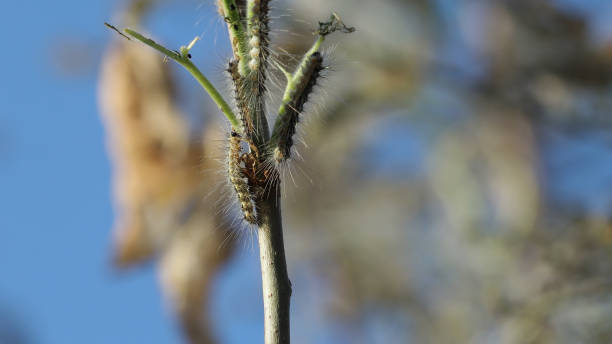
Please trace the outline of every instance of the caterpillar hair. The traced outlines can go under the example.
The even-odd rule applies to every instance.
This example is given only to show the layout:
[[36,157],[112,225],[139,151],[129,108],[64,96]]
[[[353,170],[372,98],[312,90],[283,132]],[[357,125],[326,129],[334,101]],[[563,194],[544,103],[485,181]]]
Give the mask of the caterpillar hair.
[[233,187],[237,195],[244,218],[249,224],[257,224],[257,220],[253,204],[252,198],[246,178],[241,166],[242,159],[241,156],[241,138],[239,134],[232,130],[229,139],[228,166],[228,172],[229,180]]

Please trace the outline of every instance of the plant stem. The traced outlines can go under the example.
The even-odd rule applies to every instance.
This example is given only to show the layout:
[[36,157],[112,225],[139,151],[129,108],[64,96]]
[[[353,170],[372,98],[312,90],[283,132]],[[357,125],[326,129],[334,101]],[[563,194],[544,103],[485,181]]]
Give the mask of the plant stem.
[[281,214],[279,185],[275,184],[269,193],[265,193],[257,202],[257,207],[259,219],[259,228],[258,235],[262,280],[264,312],[264,326],[265,344],[290,344],[290,299],[292,291],[291,283],[288,277],[284,246]]
[[210,82],[190,60],[184,61],[179,63],[189,71],[192,75],[200,84],[206,91],[213,100],[218,105],[220,109],[225,115],[230,122],[232,127],[235,131],[240,132],[240,124],[230,107],[224,99]]
[[284,70],[282,70],[287,79],[287,83],[279,109],[277,114],[278,114],[274,128],[272,137],[275,137],[275,133],[277,129],[282,123],[283,119],[282,117],[290,110],[289,105],[296,93],[298,84],[302,83],[304,76],[304,72],[308,69],[308,65],[312,56],[319,51],[321,45],[325,39],[325,36],[321,35],[317,39],[311,48],[303,56],[300,63],[293,74],[291,74]]
[[[130,36],[155,49],[169,58],[174,60],[185,68],[200,84],[205,90],[231,123],[232,129],[238,132],[241,132],[240,125],[238,120],[228,104],[208,79],[204,75],[191,61],[188,57],[178,52],[170,50],[150,39],[133,30],[127,28],[123,30]],[[184,50],[188,52],[188,48]],[[194,40],[191,45],[196,41]]]
[[247,60],[248,53],[247,48],[247,37],[237,4],[235,0],[223,0],[221,3],[223,7],[223,12],[225,16],[224,20],[227,22],[230,41],[235,58],[238,60],[239,66],[238,70],[241,76],[245,77],[248,73]]

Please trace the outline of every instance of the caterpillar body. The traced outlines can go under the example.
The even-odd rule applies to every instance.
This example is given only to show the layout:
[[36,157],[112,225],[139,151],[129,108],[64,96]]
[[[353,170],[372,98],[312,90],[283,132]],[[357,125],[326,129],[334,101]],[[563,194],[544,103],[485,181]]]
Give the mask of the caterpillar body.
[[[262,78],[255,78],[252,76],[242,77],[239,72],[239,64],[235,59],[229,62],[228,72],[231,76],[234,87],[234,91],[235,101],[239,111],[239,116],[245,138],[259,146],[262,144],[261,139],[261,133],[267,133],[268,126],[265,116],[262,116],[265,110],[265,106],[263,96],[265,89],[262,82]],[[264,136],[265,140],[268,137]]]
[[269,28],[269,15],[268,17],[269,8],[268,4],[269,0],[248,0],[246,6],[246,23],[248,40],[247,44],[248,54],[247,54],[249,74],[245,76],[243,86],[249,93],[251,97],[246,97],[249,112],[248,116],[252,118],[254,135],[248,135],[256,146],[260,147],[264,145],[268,138],[268,125],[265,116],[265,102],[264,95],[266,91],[265,85],[269,51],[268,52],[269,40],[268,36]]
[[249,106],[247,99],[248,98],[244,80],[240,75],[238,69],[238,61],[234,60],[231,60],[227,70],[231,77],[234,87],[234,91],[235,101],[239,111],[238,111],[241,122],[243,133],[246,133],[245,137],[249,138],[254,130],[254,126],[250,115]]
[[246,177],[241,166],[242,159],[241,154],[241,138],[239,134],[232,130],[229,139],[228,166],[228,173],[229,179],[237,195],[244,219],[251,224],[257,224],[257,219],[253,203],[252,197]]
[[264,73],[262,73],[266,66],[265,63],[267,60],[269,41],[268,35],[269,31],[269,19],[268,14],[269,10],[268,3],[269,0],[250,0],[247,5],[247,27],[249,38],[249,67],[251,71],[260,74],[256,77],[263,77]]

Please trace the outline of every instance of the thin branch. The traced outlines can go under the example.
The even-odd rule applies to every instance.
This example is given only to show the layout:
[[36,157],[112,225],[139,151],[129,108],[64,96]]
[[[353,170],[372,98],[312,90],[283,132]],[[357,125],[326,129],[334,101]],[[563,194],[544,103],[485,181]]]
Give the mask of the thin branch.
[[110,29],[113,30],[121,36],[127,39],[127,40],[131,40],[131,38],[127,36],[119,30],[114,26],[106,22],[103,24]]
[[287,78],[287,84],[283,96],[281,104],[278,111],[278,118],[275,124],[275,128],[280,119],[287,111],[287,109],[298,90],[298,86],[303,82],[302,78],[305,76],[305,72],[308,68],[312,56],[319,51],[320,47],[326,36],[319,36],[313,45],[304,55],[300,63],[293,74],[289,74],[284,71]]
[[[169,58],[174,60],[186,69],[200,84],[224,114],[229,121],[234,131],[240,132],[240,125],[237,118],[228,104],[213,85],[195,65],[191,61],[189,51],[193,46],[197,40],[197,38],[193,40],[187,47],[181,47],[180,51],[170,50],[154,41],[133,30],[127,28],[123,31],[128,35],[153,48]],[[109,24],[106,25],[122,34],[120,32]]]
[[318,37],[312,46],[304,55],[294,73],[290,76],[283,68],[283,71],[287,77],[287,83],[278,113],[279,117],[286,113],[288,104],[290,104],[292,96],[295,96],[297,85],[301,82],[304,75],[304,71],[308,68],[312,55],[320,51],[320,48],[326,37],[328,35],[336,31],[340,31],[346,33],[350,33],[356,30],[352,27],[347,27],[336,13],[332,13],[328,22],[319,22],[319,29],[315,33]]
[[235,0],[223,0],[219,2],[220,10],[228,26],[229,36],[234,56],[238,62],[238,68],[240,75],[245,76],[248,74],[248,52],[247,37],[244,26],[240,13],[240,8]]
[[346,33],[350,33],[356,30],[352,27],[347,27],[336,13],[332,13],[328,22],[319,22],[319,29],[314,32],[318,37],[312,46],[304,55],[294,73],[290,76],[283,68],[283,71],[287,77],[287,83],[278,113],[280,118],[287,110],[288,103],[290,104],[292,96],[295,96],[296,87],[300,83],[305,71],[308,67],[312,55],[320,51],[320,48],[326,37],[328,35],[336,31],[340,31]]

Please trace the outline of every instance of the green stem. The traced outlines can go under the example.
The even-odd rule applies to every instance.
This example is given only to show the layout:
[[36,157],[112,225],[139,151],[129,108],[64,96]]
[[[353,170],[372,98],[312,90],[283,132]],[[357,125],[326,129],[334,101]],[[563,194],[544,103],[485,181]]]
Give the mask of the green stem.
[[247,23],[249,35],[253,34],[252,33],[251,31],[253,28],[254,23],[258,14],[258,8],[255,7],[259,5],[259,1],[251,0],[247,0]]
[[239,121],[228,104],[213,85],[195,65],[191,61],[187,56],[188,49],[180,49],[185,50],[184,54],[170,50],[150,39],[133,30],[127,28],[123,30],[130,36],[157,50],[169,58],[173,59],[187,70],[200,84],[228,119],[234,131],[241,132]]
[[136,39],[153,48],[157,50],[168,57],[178,61],[182,56],[178,52],[172,51],[155,42],[154,40],[148,38],[133,30],[126,28],[124,32]]
[[304,72],[312,55],[318,51],[326,36],[321,35],[318,38],[310,49],[306,52],[301,61],[295,72],[291,75],[287,73],[285,74],[287,78],[287,84],[283,96],[281,104],[279,108],[278,113],[277,124],[281,121],[280,117],[282,117],[287,111],[287,109],[296,90],[297,84],[300,82]]
[[223,11],[225,16],[224,20],[227,22],[231,45],[235,56],[239,63],[238,68],[240,75],[244,77],[248,74],[248,58],[247,60],[248,52],[247,38],[238,6],[235,0],[222,0]]
[[282,117],[288,110],[287,108],[292,96],[296,90],[296,88],[300,81],[302,76],[308,65],[310,58],[314,53],[318,52],[326,36],[336,31],[340,31],[346,33],[350,33],[356,30],[352,27],[347,27],[336,13],[332,12],[329,21],[325,22],[319,22],[319,28],[317,31],[318,37],[313,45],[305,54],[295,72],[291,75],[284,71],[287,78],[287,84],[278,113],[276,124],[278,124],[283,121]]
[[187,69],[206,91],[213,100],[219,107],[225,115],[231,124],[233,130],[240,133],[240,124],[237,118],[233,112],[230,107],[224,99],[210,82],[190,60],[183,61],[178,61],[181,65]]

